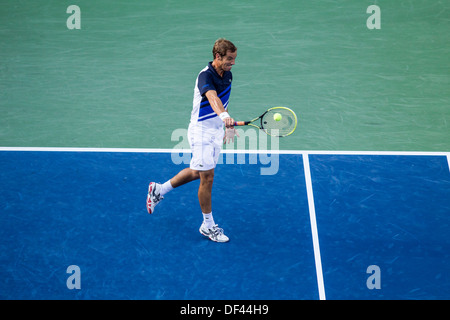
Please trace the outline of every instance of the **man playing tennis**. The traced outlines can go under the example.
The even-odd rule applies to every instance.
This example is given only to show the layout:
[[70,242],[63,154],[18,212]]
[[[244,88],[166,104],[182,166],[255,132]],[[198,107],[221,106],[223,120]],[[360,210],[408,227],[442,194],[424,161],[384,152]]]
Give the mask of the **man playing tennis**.
[[237,56],[237,49],[233,43],[220,37],[213,46],[213,60],[199,73],[195,83],[193,105],[188,132],[188,137],[192,153],[192,157],[189,168],[185,168],[172,178],[163,184],[152,182],[149,185],[147,200],[147,211],[152,214],[156,205],[162,200],[164,195],[173,189],[197,179],[201,179],[198,191],[198,197],[203,216],[203,222],[199,230],[201,234],[216,242],[226,242],[230,240],[214,221],[212,213],[211,196],[214,174],[214,169],[218,161],[222,143],[233,141],[237,134],[233,126],[235,121],[227,112],[230,95],[232,80],[231,70]]

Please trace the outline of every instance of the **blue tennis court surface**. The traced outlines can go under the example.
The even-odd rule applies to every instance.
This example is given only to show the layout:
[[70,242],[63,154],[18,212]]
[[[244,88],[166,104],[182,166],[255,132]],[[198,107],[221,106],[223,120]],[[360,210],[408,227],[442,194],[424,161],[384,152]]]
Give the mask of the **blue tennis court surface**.
[[[319,299],[318,277],[322,277],[326,299],[450,299],[450,174],[447,155],[296,154],[280,154],[278,173],[274,175],[261,175],[261,164],[222,164],[217,167],[213,192],[213,210],[215,219],[231,239],[227,244],[214,243],[201,236],[198,230],[202,220],[197,198],[198,181],[170,192],[152,216],[146,212],[145,201],[148,184],[152,180],[164,182],[178,172],[183,166],[173,164],[170,153],[142,152],[1,151],[0,156],[0,261],[0,299]],[[304,165],[305,155],[309,160],[322,270],[321,274],[317,274]],[[71,264],[80,267],[81,289],[68,289],[66,282],[70,275],[66,271]],[[368,289],[366,282],[371,275],[366,272],[370,265],[378,265],[380,289]]]

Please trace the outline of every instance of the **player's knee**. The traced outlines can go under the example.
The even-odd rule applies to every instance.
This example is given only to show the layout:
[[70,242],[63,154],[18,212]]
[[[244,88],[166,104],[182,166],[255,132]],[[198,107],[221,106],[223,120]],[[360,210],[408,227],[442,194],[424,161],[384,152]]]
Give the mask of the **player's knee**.
[[195,180],[200,178],[200,176],[199,171],[193,170],[191,170],[191,176],[192,180]]
[[205,184],[213,184],[214,176],[215,175],[209,175],[207,176],[203,176],[205,177],[201,178],[201,182]]
[[208,171],[207,171],[200,173],[200,179],[202,184],[210,184],[212,185],[214,178],[214,171],[212,170]]

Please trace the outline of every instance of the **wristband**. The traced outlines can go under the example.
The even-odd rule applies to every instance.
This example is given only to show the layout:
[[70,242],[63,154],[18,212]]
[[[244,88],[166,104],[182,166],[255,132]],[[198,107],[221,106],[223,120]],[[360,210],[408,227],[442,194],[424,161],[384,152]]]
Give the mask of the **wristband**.
[[222,121],[223,121],[227,118],[230,118],[230,115],[225,111],[226,112],[222,112],[219,116]]

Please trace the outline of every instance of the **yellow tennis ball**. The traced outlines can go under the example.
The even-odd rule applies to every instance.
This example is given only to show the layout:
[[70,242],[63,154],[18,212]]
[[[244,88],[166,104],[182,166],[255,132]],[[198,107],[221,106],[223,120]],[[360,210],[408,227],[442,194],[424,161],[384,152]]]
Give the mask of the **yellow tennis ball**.
[[275,121],[280,121],[282,119],[282,115],[279,113],[275,113],[273,117]]

